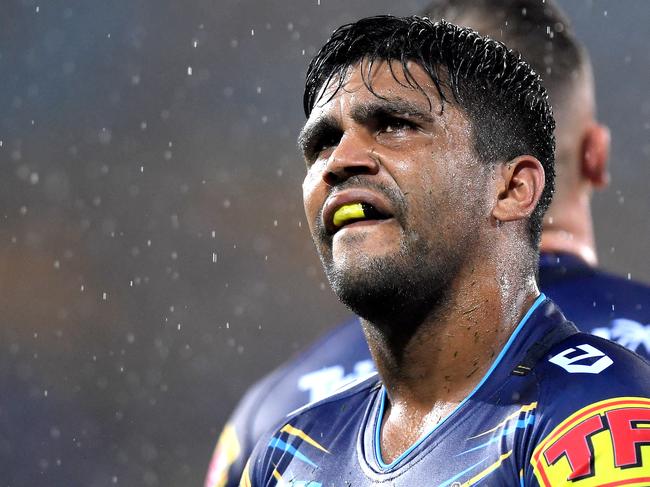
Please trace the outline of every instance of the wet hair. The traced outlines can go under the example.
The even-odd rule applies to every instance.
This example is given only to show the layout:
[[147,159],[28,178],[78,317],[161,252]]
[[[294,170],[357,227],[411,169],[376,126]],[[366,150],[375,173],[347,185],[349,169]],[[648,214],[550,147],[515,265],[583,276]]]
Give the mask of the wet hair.
[[522,56],[541,77],[550,97],[551,103],[554,104],[570,93],[570,89],[583,71],[590,68],[588,53],[573,32],[570,21],[554,0],[433,0],[421,14],[434,20],[443,19],[461,25],[468,25],[482,34],[503,42],[510,48],[519,52]]
[[387,60],[396,81],[404,85],[395,75],[395,63],[402,71],[409,86],[428,96],[409,71],[408,62],[415,62],[428,74],[436,88],[443,110],[445,103],[457,103],[469,118],[473,133],[474,147],[479,158],[486,164],[491,165],[511,160],[520,155],[529,154],[537,158],[545,169],[546,181],[542,196],[528,222],[531,246],[536,249],[539,243],[543,215],[551,201],[554,185],[554,121],[540,77],[515,53],[501,43],[480,36],[477,32],[442,21],[433,23],[428,19],[416,16],[407,17],[375,16],[344,25],[336,30],[310,63],[307,74],[303,101],[305,113],[308,118],[315,105],[324,95],[324,88],[336,83],[329,96],[333,97],[344,85],[349,68],[362,62],[367,63],[367,69],[362,69],[362,79],[368,90],[378,96],[373,90],[370,75],[373,63]]

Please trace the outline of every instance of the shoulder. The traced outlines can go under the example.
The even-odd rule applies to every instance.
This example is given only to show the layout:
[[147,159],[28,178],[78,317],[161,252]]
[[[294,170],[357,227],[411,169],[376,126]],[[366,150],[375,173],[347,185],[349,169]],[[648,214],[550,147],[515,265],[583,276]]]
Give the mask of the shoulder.
[[254,443],[260,435],[293,410],[328,395],[343,384],[362,376],[366,376],[374,370],[357,318],[342,324],[322,337],[307,349],[255,383],[248,390],[238,405],[232,417],[235,422],[244,425]]
[[[274,476],[274,472],[281,466],[285,469],[294,457],[312,464],[314,448],[325,453],[329,453],[332,442],[341,440],[342,436],[355,438],[358,432],[356,426],[365,415],[375,392],[379,390],[380,384],[376,375],[356,381],[328,397],[302,407],[287,416],[261,437],[252,454],[244,478],[252,485],[263,485]],[[313,451],[308,456],[304,451],[305,449]]]
[[287,417],[290,418],[295,418],[305,414],[316,415],[320,414],[327,409],[342,403],[355,402],[365,402],[371,392],[379,389],[380,385],[380,381],[377,373],[374,372],[366,376],[361,377],[343,386],[335,392],[328,396],[320,400],[305,405],[291,412]]
[[643,359],[622,346],[589,334],[578,333],[554,346],[547,357],[535,370],[539,383],[539,401],[530,459],[533,474],[541,486],[562,485],[569,479],[580,485],[604,485],[605,481],[621,481],[610,485],[646,485],[650,463],[650,452],[638,447],[650,440],[650,436],[644,425],[650,423],[650,365]]
[[573,392],[584,391],[587,396],[596,398],[601,395],[636,393],[650,394],[650,364],[644,359],[624,347],[600,337],[585,333],[577,333],[556,344],[550,349],[545,359],[538,364],[535,371],[540,383],[540,388],[544,391],[560,388],[572,387]]
[[[255,445],[263,435],[281,421],[292,411],[306,404],[327,396],[342,385],[374,370],[358,319],[354,318],[330,331],[311,346],[251,386],[239,402],[223,429],[213,456],[206,485],[220,485],[233,486],[232,482],[239,478],[244,467],[243,463],[250,455]],[[224,485],[220,479],[229,479]]]

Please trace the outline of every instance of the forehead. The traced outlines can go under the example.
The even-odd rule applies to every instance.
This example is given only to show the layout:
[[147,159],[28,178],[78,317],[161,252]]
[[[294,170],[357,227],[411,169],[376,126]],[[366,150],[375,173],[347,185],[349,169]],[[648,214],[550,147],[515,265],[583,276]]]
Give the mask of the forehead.
[[365,104],[379,100],[399,100],[408,102],[408,105],[417,106],[419,110],[429,112],[437,117],[451,111],[459,112],[460,110],[456,103],[448,101],[453,99],[442,81],[442,89],[445,96],[444,108],[438,89],[428,73],[417,63],[410,61],[406,64],[406,71],[400,60],[370,62],[364,60],[347,68],[342,79],[335,77],[323,87],[309,117],[308,123],[323,116],[334,117],[344,114],[346,109],[361,104]]

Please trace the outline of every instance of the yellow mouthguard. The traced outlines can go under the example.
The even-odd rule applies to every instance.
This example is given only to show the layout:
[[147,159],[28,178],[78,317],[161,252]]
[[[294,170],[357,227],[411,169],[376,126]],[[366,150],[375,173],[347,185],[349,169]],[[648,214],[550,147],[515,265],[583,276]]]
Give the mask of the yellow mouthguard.
[[334,213],[333,218],[333,222],[336,227],[340,226],[347,220],[363,218],[366,216],[363,208],[361,203],[352,203],[354,204],[343,205]]

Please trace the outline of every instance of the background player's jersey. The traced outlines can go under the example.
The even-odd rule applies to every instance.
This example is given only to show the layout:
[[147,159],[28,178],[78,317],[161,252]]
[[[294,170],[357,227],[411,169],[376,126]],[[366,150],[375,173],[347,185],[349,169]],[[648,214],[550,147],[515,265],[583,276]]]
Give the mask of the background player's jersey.
[[375,376],[290,415],[276,430],[263,436],[246,468],[240,485],[255,487],[289,486],[300,487],[389,485],[398,487],[427,486],[573,486],[649,486],[650,480],[650,365],[627,349],[598,337],[577,332],[550,301],[541,295],[522,320],[487,373],[471,394],[449,415],[431,431],[389,464],[383,461],[379,444],[386,392]]
[[[260,381],[249,390],[233,413],[218,442],[204,487],[232,487],[237,485],[246,461],[260,437],[290,412],[308,403],[322,399],[351,381],[375,370],[360,326],[355,319],[335,329],[300,355]],[[650,357],[650,287],[594,269],[578,258],[567,254],[543,254],[540,258],[540,284],[542,289],[582,331],[612,339],[646,357]]]

